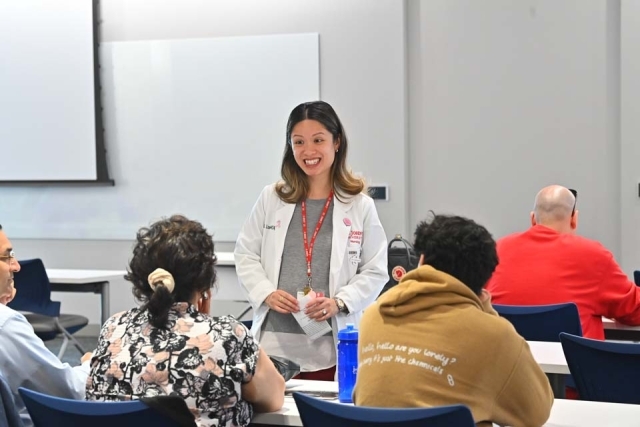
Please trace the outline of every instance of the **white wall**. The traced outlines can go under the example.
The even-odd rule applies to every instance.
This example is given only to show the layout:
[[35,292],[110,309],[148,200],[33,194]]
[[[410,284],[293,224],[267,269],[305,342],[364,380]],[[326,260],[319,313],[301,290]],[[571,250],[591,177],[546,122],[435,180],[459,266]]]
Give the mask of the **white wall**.
[[621,128],[621,157],[620,180],[621,197],[620,222],[622,231],[622,266],[629,275],[634,269],[640,269],[640,203],[639,192],[640,174],[640,28],[640,2],[633,0],[622,0],[621,11]]
[[[349,140],[349,162],[354,170],[363,173],[370,183],[381,183],[390,185],[391,201],[377,204],[379,216],[388,227],[387,233],[392,236],[397,230],[404,231],[406,219],[404,213],[406,201],[405,180],[406,170],[399,168],[405,163],[407,138],[406,127],[404,2],[395,0],[314,0],[301,2],[294,0],[263,1],[259,0],[189,0],[178,2],[171,0],[111,0],[100,3],[103,22],[101,36],[103,41],[194,38],[312,32],[320,33],[320,86],[322,99],[332,104],[344,123]],[[283,139],[286,120],[282,117]]]
[[609,113],[617,101],[619,77],[614,75],[616,68],[608,59],[611,51],[617,50],[614,34],[619,30],[606,19],[616,13],[615,2],[570,0],[513,1],[509,0],[476,1],[472,0],[423,0],[409,5],[415,9],[408,26],[416,44],[410,52],[409,85],[416,90],[410,91],[410,173],[412,185],[411,224],[423,218],[429,209],[469,216],[486,226],[497,237],[526,228],[536,192],[546,184],[561,184],[578,190],[579,228],[582,234],[599,240],[619,255],[619,155],[616,121]]
[[[349,140],[349,162],[354,170],[363,173],[370,183],[389,184],[391,201],[377,203],[378,212],[390,236],[407,228],[406,199],[407,169],[403,167],[407,157],[406,112],[405,19],[404,2],[395,0],[310,0],[303,2],[292,0],[263,1],[259,0],[188,0],[177,2],[170,0],[110,0],[100,2],[101,24],[101,40],[105,42],[156,39],[171,39],[314,32],[320,33],[320,86],[322,99],[332,104],[344,122]],[[124,269],[130,256],[133,241],[40,240],[13,240],[20,258],[41,257],[50,268],[91,268]],[[90,318],[91,323],[98,323],[98,297],[89,295],[57,294],[65,311],[81,314]],[[129,283],[118,281],[111,286],[111,312],[129,309],[133,303]],[[220,279],[219,287],[236,286],[236,280],[225,273]],[[232,243],[216,242],[216,250],[233,250]],[[219,309],[236,314],[237,306]],[[283,138],[287,118],[282,117]],[[109,128],[105,135],[108,150]]]
[[[193,0],[176,3],[172,1],[112,0],[102,3],[103,41],[244,35],[295,32],[320,32],[321,97],[335,105],[344,120],[351,141],[350,163],[378,183],[390,184],[391,201],[376,204],[388,235],[411,232],[415,223],[426,216],[428,209],[470,216],[488,227],[495,237],[526,228],[535,193],[544,185],[558,183],[579,189],[580,233],[603,242],[618,257],[629,274],[640,254],[640,202],[637,197],[640,118],[640,3],[629,0],[577,0],[484,0],[412,0],[403,2],[394,0],[220,1]],[[130,255],[131,241],[13,241],[21,257],[41,256],[50,267],[123,268]],[[64,307],[96,318],[97,297],[64,295]],[[131,306],[130,287],[124,282],[112,286],[112,311],[123,310]],[[236,284],[232,273],[226,272],[220,286]],[[238,307],[222,304],[215,309],[236,314]],[[216,242],[218,250],[232,250],[232,244]]]

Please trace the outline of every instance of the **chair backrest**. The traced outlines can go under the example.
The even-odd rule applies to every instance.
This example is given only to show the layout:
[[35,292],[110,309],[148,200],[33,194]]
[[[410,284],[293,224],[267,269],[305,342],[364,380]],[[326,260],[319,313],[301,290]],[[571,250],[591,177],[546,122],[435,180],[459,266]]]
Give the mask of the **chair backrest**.
[[564,303],[563,304],[528,306],[515,306],[494,304],[493,307],[498,313],[502,317],[508,320],[514,327],[519,334],[528,341],[536,341],[559,342],[559,333],[564,332],[575,335],[582,336],[582,329],[578,312],[577,307],[574,303]]
[[147,425],[158,427],[181,427],[176,421],[164,416],[141,401],[111,402],[92,402],[59,398],[47,395],[23,388],[19,388],[19,392],[31,417],[35,427],[60,426],[125,427],[135,427]]
[[637,286],[640,286],[640,270],[635,270],[634,273],[634,281]]
[[247,329],[251,330],[253,323],[253,321],[251,320],[242,320],[241,323],[243,323]]
[[560,339],[567,362],[581,399],[585,400],[632,404],[640,404],[640,395],[638,385],[640,381],[640,344],[594,340],[564,333],[560,333]]
[[299,412],[304,427],[312,427],[328,426],[335,427],[348,427],[356,425],[362,427],[374,426],[379,427],[399,426],[404,427],[476,427],[470,409],[463,405],[453,405],[429,408],[380,408],[360,407],[331,402],[312,397],[301,393],[294,392],[293,396]]
[[15,298],[7,305],[17,311],[27,311],[39,314],[55,317],[60,316],[60,303],[51,301],[51,294],[50,283],[42,260],[38,259],[32,259],[28,260],[20,261],[21,270],[14,274],[14,282],[17,290]]

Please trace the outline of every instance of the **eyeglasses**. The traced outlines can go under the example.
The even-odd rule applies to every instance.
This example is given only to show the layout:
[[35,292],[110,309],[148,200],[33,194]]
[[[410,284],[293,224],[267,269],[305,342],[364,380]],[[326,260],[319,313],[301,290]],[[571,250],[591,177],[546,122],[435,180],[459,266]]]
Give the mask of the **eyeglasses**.
[[16,258],[15,253],[13,250],[9,252],[9,255],[0,256],[0,259],[7,260],[9,260],[6,262],[10,265],[13,263]]
[[577,202],[577,190],[573,189],[567,189],[573,194],[574,198],[574,204],[571,215],[573,216],[575,213],[576,206]]

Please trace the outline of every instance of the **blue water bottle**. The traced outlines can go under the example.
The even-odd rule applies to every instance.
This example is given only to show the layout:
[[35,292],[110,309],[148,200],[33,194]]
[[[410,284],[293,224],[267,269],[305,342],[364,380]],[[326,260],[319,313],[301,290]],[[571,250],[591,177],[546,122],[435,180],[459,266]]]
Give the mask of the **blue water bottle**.
[[338,332],[338,342],[337,346],[338,352],[338,371],[339,401],[345,403],[352,403],[352,393],[356,381],[358,364],[358,333],[353,324],[349,323],[346,327]]

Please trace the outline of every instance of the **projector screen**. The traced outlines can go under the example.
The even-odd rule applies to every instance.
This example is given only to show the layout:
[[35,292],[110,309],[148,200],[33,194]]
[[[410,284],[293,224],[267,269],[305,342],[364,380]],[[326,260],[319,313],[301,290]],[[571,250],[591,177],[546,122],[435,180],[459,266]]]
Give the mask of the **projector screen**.
[[95,22],[95,4],[93,0],[0,0],[0,147],[4,161],[0,171],[0,183],[12,183],[108,182],[100,111]]
[[234,241],[264,186],[279,179],[281,161],[286,142],[286,124],[289,113],[299,103],[320,98],[319,35],[314,33],[198,39],[152,40],[102,43],[100,49],[105,129],[109,145],[109,160],[117,186],[20,186],[0,188],[0,221],[13,238],[114,240],[133,240],[138,229],[160,218],[178,213],[202,222],[217,241]]

